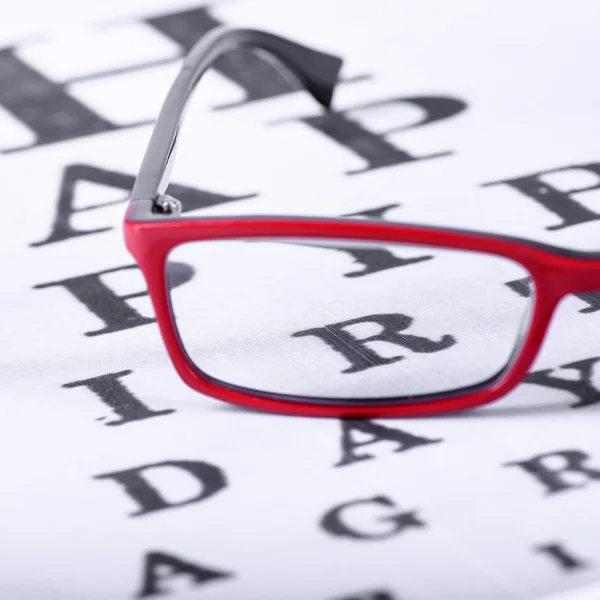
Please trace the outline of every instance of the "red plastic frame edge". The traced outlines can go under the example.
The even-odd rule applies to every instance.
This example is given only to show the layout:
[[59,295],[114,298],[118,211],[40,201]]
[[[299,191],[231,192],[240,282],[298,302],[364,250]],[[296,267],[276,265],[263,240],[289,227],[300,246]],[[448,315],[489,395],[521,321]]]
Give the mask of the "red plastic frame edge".
[[[600,288],[600,258],[565,255],[531,243],[513,241],[505,238],[392,223],[310,219],[243,217],[230,218],[158,220],[141,222],[125,219],[124,230],[126,245],[139,264],[146,281],[162,337],[174,367],[188,386],[209,396],[247,408],[290,415],[347,418],[376,418],[423,416],[459,411],[487,404],[502,397],[522,381],[539,350],[556,306],[564,295],[577,292],[594,291]],[[510,366],[486,387],[466,394],[445,399],[393,405],[327,405],[307,402],[291,402],[234,390],[202,376],[189,362],[181,347],[171,316],[165,280],[165,260],[170,250],[179,244],[195,240],[249,238],[256,237],[274,238],[285,237],[398,242],[477,251],[503,256],[521,264],[533,278],[535,289],[533,310],[529,327],[519,353]]]

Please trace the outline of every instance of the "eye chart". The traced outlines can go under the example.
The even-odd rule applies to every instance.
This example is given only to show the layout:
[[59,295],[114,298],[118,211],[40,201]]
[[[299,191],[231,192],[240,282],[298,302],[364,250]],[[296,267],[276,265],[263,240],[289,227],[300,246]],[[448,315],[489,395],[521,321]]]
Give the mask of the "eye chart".
[[[153,597],[218,600],[507,600],[600,598],[600,592],[579,590],[600,581],[600,290],[563,299],[541,352],[525,382],[501,400],[477,410],[434,418],[353,420],[294,418],[238,409],[188,389],[173,370],[159,334],[143,278],[123,243],[122,215],[157,113],[184,55],[202,34],[221,24],[264,29],[345,58],[332,114],[325,115],[306,93],[252,53],[232,52],[203,78],[184,122],[171,184],[194,216],[303,215],[377,219],[506,234],[580,251],[600,253],[600,89],[597,73],[599,7],[590,0],[516,2],[351,0],[217,0],[208,3],[124,0],[95,6],[65,2],[4,4],[0,33],[0,179],[3,193],[0,387],[0,597],[10,599],[104,600]],[[366,293],[377,288],[378,278],[409,269],[396,256],[325,247],[314,291],[349,281]],[[523,274],[498,280],[499,292],[518,304],[531,298],[531,284]],[[249,251],[239,277],[272,279],[287,265],[284,251],[267,273]],[[324,344],[322,368],[340,372],[340,350]],[[297,349],[318,347],[319,336],[294,338]],[[249,324],[241,317],[231,320],[231,339]],[[238,375],[253,375],[240,348]],[[177,282],[182,292],[193,283],[193,273]],[[219,285],[219,265],[211,264],[213,286]],[[363,319],[369,327],[383,327],[382,321]],[[379,345],[369,351],[385,357]]]

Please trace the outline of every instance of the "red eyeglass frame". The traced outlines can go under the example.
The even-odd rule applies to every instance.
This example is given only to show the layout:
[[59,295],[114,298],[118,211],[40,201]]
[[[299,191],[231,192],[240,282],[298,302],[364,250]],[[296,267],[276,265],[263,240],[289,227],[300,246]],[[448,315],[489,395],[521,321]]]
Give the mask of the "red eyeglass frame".
[[[516,238],[449,229],[383,222],[369,222],[341,219],[265,217],[201,218],[182,216],[180,201],[164,194],[183,110],[188,98],[203,72],[225,51],[242,46],[254,46],[267,51],[293,71],[310,93],[328,108],[342,60],[263,32],[222,28],[206,35],[190,53],[163,106],[140,170],[124,220],[124,234],[127,247],[136,260],[145,278],[161,334],[173,365],[184,382],[193,389],[212,397],[247,408],[290,415],[347,418],[376,418],[426,416],[463,410],[487,404],[505,395],[524,379],[540,348],[557,304],[567,294],[594,291],[600,289],[600,257]],[[272,394],[247,389],[214,379],[194,366],[182,347],[171,310],[165,268],[168,254],[176,246],[190,241],[250,238],[306,238],[397,243],[476,251],[504,257],[522,265],[532,277],[534,290],[532,311],[528,328],[511,362],[493,378],[477,386],[446,394],[393,399],[342,401]]]

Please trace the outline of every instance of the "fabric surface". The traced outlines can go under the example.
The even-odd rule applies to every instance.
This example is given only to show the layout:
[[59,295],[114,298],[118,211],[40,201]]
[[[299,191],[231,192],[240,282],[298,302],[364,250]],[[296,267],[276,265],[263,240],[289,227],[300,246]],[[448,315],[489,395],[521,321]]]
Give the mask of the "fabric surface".
[[[127,0],[98,3],[24,1],[0,6],[0,177],[3,187],[0,400],[0,598],[98,600],[145,597],[263,600],[528,600],[534,598],[598,598],[598,591],[577,591],[600,579],[599,292],[568,297],[560,304],[543,348],[525,383],[494,404],[466,413],[424,419],[346,421],[275,416],[231,407],[186,388],[175,372],[161,341],[142,276],[124,246],[121,226],[125,205],[159,108],[187,48],[218,23],[263,28],[344,58],[343,80],[335,95],[336,114],[324,116],[315,102],[254,55],[233,53],[203,78],[182,128],[171,189],[197,216],[283,214],[378,219],[508,234],[567,248],[600,253],[600,88],[596,74],[598,5],[590,0],[486,3],[461,1],[218,0],[212,3]],[[521,267],[434,258],[406,265],[397,260],[421,256],[414,248],[383,248],[377,256],[352,249],[235,243],[236,257],[220,247],[192,267],[173,270],[172,292],[200,364],[241,384],[312,391],[315,382],[333,396],[387,395],[394,386],[444,386],[486,377],[506,360],[533,291]],[[422,352],[423,340],[408,347],[375,340],[367,349],[384,360],[406,354],[405,360],[352,368],[352,361],[318,336],[290,334],[379,314],[403,314],[414,320],[407,331],[435,343],[448,334],[458,341],[439,354]],[[348,329],[357,340],[376,335],[381,321],[364,319]],[[414,312],[430,306],[433,315],[420,331]],[[214,331],[213,352],[199,345],[204,330]],[[183,247],[172,255],[173,264],[191,264]]]

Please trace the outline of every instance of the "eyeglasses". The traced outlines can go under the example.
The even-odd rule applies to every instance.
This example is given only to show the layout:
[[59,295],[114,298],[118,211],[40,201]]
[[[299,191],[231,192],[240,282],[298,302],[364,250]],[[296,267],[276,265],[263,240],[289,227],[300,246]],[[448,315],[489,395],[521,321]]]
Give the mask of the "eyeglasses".
[[[204,36],[188,54],[160,112],[133,189],[124,222],[125,241],[144,274],[165,345],[178,374],[192,388],[207,395],[250,408],[304,416],[387,417],[435,414],[481,406],[503,396],[523,380],[541,345],[555,307],[564,295],[600,288],[600,258],[515,238],[412,225],[343,219],[269,217],[203,218],[183,216],[181,201],[166,194],[181,119],[189,97],[204,72],[225,52],[245,46],[263,51],[287,68],[322,106],[329,109],[342,60],[263,31],[219,28]],[[341,272],[349,256],[367,258],[372,272],[367,278]],[[523,282],[532,290],[526,299],[511,292],[507,282]]]

